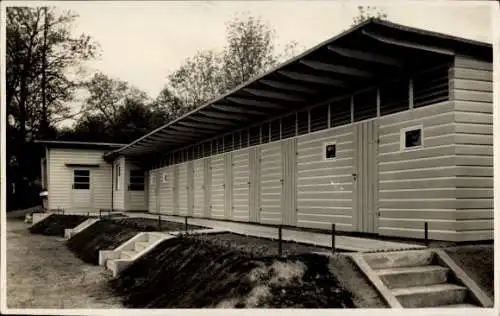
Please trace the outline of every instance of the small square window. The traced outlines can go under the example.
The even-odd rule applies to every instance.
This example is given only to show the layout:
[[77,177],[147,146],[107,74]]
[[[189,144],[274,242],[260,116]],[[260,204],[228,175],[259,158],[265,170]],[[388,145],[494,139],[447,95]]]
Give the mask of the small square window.
[[325,144],[325,156],[324,154],[325,159],[335,159],[336,157],[336,144],[332,143],[328,143],[330,144]]
[[420,127],[417,127],[413,128],[408,128],[403,130],[402,137],[401,142],[402,140],[402,148],[405,149],[421,147],[422,145],[422,128]]

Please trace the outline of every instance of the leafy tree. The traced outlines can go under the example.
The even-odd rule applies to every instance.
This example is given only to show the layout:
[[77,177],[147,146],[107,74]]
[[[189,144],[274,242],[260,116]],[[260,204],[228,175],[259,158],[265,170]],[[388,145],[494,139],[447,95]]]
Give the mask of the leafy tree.
[[352,26],[358,25],[359,24],[371,18],[379,19],[382,20],[386,20],[388,17],[386,13],[382,10],[375,7],[368,6],[366,7],[362,6],[358,6],[358,15],[353,18],[352,22]]
[[[30,200],[26,190],[30,187],[30,183],[39,176],[39,160],[31,143],[31,139],[52,137],[55,133],[54,125],[56,121],[69,115],[68,101],[71,101],[78,83],[67,75],[67,69],[78,67],[82,61],[92,58],[96,55],[98,48],[91,38],[84,34],[76,37],[71,34],[71,27],[77,16],[71,12],[57,13],[53,7],[6,7],[6,103],[8,120],[7,137],[7,157],[9,172],[9,187],[16,187],[15,197],[19,197],[18,201],[23,203]],[[13,196],[9,196],[9,208],[16,203]]]
[[167,89],[178,97],[186,108],[176,114],[183,113],[197,107],[214,98],[259,75],[273,67],[285,58],[295,55],[298,49],[297,42],[286,44],[282,52],[277,52],[275,31],[265,22],[260,18],[249,16],[243,17],[236,17],[226,25],[227,43],[222,51],[200,51],[192,57],[187,59],[181,67],[168,76],[169,82]]
[[213,51],[200,51],[192,57],[186,59],[183,65],[178,69],[168,76],[171,88],[175,93],[182,100],[188,111],[208,101],[224,91],[224,84],[222,74],[222,70],[224,66],[221,56]]
[[180,116],[187,112],[189,108],[185,106],[183,101],[176,95],[174,93],[170,87],[165,86],[154,101],[151,103],[150,108],[152,112],[152,120],[151,118],[152,129],[159,127]]

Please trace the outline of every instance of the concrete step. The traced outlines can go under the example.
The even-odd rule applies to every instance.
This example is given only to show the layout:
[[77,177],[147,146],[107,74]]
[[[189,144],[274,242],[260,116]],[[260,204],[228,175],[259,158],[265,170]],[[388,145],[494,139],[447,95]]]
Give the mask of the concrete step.
[[134,250],[139,253],[140,252],[148,247],[151,243],[149,242],[141,242],[137,241],[139,242],[135,242],[134,246]]
[[403,307],[415,308],[424,307],[439,307],[445,305],[461,304],[464,303],[467,293],[467,289],[465,287],[454,284],[445,283],[447,284],[442,284],[423,286],[395,289],[392,290],[393,295],[399,300]]
[[148,240],[147,238],[148,243],[154,243],[164,238],[166,234],[162,233],[150,232],[147,233],[148,238]]
[[122,251],[120,255],[120,259],[131,259],[135,257],[138,253],[139,252],[133,251]]
[[402,288],[446,283],[447,282],[450,269],[446,267],[435,265],[431,265],[427,266],[403,267],[397,267],[378,269],[374,270],[389,289]]
[[476,305],[470,304],[453,304],[449,305],[439,306],[442,308],[481,308],[481,307]]
[[406,267],[423,266],[430,265],[433,260],[435,255],[432,251],[426,250],[414,250],[410,251],[387,252],[375,253],[366,253],[363,257],[368,264],[372,269],[378,269],[396,267]]

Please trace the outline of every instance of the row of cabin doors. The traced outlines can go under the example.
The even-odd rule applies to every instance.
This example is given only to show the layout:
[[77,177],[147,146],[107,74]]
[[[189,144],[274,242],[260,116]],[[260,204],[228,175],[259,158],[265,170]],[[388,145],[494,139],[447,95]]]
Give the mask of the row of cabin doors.
[[[279,146],[273,143],[211,157],[181,165],[181,170],[186,169],[194,175],[186,178],[183,170],[181,175],[176,167],[171,178],[172,183],[168,186],[168,192],[162,192],[162,176],[157,174],[154,193],[157,213],[164,210],[161,204],[163,194],[167,194],[171,200],[171,214],[190,215],[248,222],[271,224],[296,225],[297,220],[296,197],[296,139],[280,141]],[[378,211],[377,205],[378,197],[378,127],[376,119],[353,124],[353,207],[352,211],[354,231],[370,233],[377,233]],[[179,214],[178,209],[179,204],[192,203],[192,207],[187,207],[190,211]],[[188,190],[182,194],[174,190]],[[186,181],[192,181],[185,189]],[[186,179],[180,180],[180,176]],[[179,201],[181,197],[184,201]]]

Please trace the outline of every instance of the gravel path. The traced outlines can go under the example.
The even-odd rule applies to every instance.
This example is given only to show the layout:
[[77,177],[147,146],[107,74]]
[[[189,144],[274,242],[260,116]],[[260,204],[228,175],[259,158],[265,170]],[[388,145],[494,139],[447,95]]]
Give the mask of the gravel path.
[[106,282],[111,276],[103,267],[86,264],[77,258],[65,247],[64,242],[60,237],[43,236],[30,234],[27,229],[28,225],[18,220],[8,220],[7,225],[7,304],[8,308],[51,308],[55,309],[66,308],[121,308],[122,306],[119,300],[110,293]]

